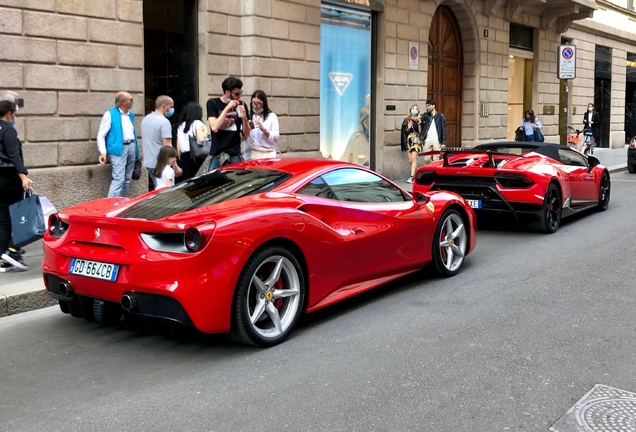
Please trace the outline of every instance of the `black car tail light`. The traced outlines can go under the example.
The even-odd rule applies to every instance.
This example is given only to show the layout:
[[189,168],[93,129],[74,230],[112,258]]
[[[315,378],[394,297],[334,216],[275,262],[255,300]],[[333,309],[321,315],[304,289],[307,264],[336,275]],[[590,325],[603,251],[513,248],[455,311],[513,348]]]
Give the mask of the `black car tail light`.
[[61,220],[57,212],[49,216],[48,223],[48,231],[51,236],[55,238],[61,238],[66,231],[69,227],[69,225]]
[[430,185],[436,181],[437,175],[435,171],[433,170],[426,170],[422,171],[419,171],[416,175],[416,183],[422,185]]
[[525,189],[530,187],[534,184],[529,178],[522,174],[509,173],[505,173],[495,172],[495,178],[497,182],[501,187],[506,188]]
[[205,238],[203,234],[196,228],[189,228],[185,233],[184,239],[185,245],[188,251],[193,252],[197,252],[201,250],[205,244]]

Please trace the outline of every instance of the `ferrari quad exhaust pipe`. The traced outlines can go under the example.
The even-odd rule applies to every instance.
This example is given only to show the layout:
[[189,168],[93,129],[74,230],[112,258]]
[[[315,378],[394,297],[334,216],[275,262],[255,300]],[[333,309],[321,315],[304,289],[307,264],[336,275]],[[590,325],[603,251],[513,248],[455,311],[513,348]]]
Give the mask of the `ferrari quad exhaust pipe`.
[[121,305],[124,310],[128,312],[133,312],[137,309],[138,305],[137,300],[132,294],[124,294],[121,301]]
[[61,282],[58,286],[58,290],[60,294],[69,299],[71,299],[74,295],[74,291],[69,282]]

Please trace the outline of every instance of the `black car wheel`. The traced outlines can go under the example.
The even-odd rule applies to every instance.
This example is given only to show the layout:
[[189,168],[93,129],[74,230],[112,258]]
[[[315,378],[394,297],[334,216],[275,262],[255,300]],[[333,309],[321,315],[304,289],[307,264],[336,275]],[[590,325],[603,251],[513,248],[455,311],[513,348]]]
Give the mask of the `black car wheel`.
[[611,185],[610,179],[608,174],[604,173],[601,178],[599,194],[598,211],[604,211],[608,209],[610,199]]
[[296,257],[287,248],[272,246],[263,249],[256,253],[247,263],[241,274],[234,294],[232,320],[232,327],[229,336],[239,342],[259,346],[273,346],[285,340],[296,324],[303,309],[305,294],[305,284],[303,271]]
[[560,224],[562,213],[562,205],[561,196],[558,187],[552,182],[548,187],[545,194],[543,207],[540,216],[539,220],[530,224],[529,228],[534,231],[546,233],[550,234],[556,232]]

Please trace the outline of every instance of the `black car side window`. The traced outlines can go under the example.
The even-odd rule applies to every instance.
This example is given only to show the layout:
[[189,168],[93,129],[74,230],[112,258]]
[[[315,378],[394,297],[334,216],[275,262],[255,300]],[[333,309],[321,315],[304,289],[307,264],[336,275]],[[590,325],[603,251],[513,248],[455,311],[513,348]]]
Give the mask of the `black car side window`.
[[571,166],[576,166],[587,167],[587,161],[585,157],[574,151],[569,149],[559,149],[559,156],[563,164]]

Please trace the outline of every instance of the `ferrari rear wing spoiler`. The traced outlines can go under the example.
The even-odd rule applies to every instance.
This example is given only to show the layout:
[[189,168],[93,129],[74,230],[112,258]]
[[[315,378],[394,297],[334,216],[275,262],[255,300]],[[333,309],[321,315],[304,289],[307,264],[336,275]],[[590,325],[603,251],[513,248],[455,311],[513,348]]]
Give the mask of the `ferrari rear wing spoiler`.
[[430,151],[421,153],[419,154],[423,156],[436,155],[442,155],[443,161],[443,166],[450,166],[448,159],[449,155],[456,155],[460,154],[465,155],[488,155],[489,159],[489,166],[493,167],[495,166],[494,162],[493,157],[499,155],[504,156],[525,157],[525,155],[514,155],[507,153],[498,152],[490,150],[482,149],[460,148],[454,148],[450,147],[437,151]]

